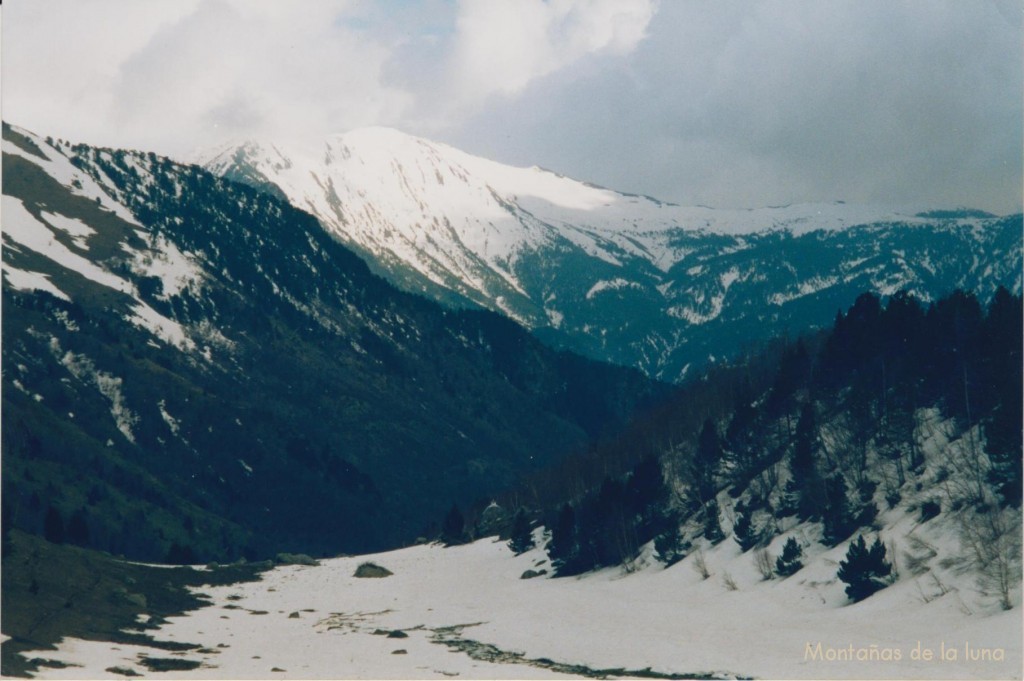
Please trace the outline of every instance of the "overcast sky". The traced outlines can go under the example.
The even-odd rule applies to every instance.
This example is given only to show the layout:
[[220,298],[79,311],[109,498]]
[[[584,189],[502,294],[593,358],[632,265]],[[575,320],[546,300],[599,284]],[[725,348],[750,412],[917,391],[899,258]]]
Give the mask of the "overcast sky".
[[576,178],[685,204],[743,207],[832,200],[944,207],[966,205],[1004,214],[1022,209],[1022,8],[1016,0],[837,1],[539,0],[378,0],[10,0],[3,4],[2,85],[4,119],[42,134],[98,144],[151,150],[181,158],[194,149],[241,137],[317,136],[368,125],[387,125],[514,165],[539,165]]

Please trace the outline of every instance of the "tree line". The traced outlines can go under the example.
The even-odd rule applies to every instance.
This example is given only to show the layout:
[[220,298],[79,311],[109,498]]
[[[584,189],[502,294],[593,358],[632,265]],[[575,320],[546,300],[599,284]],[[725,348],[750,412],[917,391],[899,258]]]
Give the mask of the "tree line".
[[[853,579],[848,592],[855,601],[870,594],[888,574],[884,545],[865,544],[863,530],[871,530],[881,502],[893,508],[925,469],[916,414],[920,409],[935,408],[969,438],[980,437],[983,443],[965,449],[963,485],[954,502],[980,512],[1021,507],[1022,298],[1000,287],[986,307],[971,293],[958,291],[926,305],[909,293],[899,292],[884,302],[875,294],[863,294],[825,330],[792,340],[782,339],[755,355],[713,368],[678,391],[676,397],[639,420],[616,439],[594,444],[500,498],[503,506],[519,510],[505,528],[517,552],[529,547],[531,527],[542,523],[551,533],[546,549],[558,575],[569,575],[608,565],[630,564],[644,544],[653,540],[657,557],[669,564],[689,554],[697,538],[715,544],[731,535],[744,551],[763,549],[779,531],[778,520],[789,517],[822,524],[822,542],[833,547],[862,531],[852,545],[840,577]],[[774,562],[764,556],[765,572],[787,577],[801,568],[801,547],[791,539]],[[922,520],[938,515],[942,506],[937,499],[920,505]],[[728,515],[718,506],[721,498],[735,499]]]

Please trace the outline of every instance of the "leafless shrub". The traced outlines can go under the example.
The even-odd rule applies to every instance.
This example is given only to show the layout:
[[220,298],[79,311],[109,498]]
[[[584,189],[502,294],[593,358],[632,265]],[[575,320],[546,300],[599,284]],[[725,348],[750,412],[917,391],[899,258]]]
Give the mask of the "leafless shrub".
[[919,580],[914,580],[922,600],[926,604],[937,598],[944,596],[950,592],[950,589],[944,585],[938,577],[933,572],[929,575],[934,583],[934,585],[937,589],[937,593],[930,594],[926,593]]
[[772,558],[766,548],[759,548],[754,550],[753,555],[753,560],[755,565],[762,576],[762,580],[770,580],[774,575]]
[[778,488],[780,475],[780,467],[777,461],[768,465],[757,474],[752,481],[753,489],[756,496],[770,502],[772,492]]
[[961,514],[961,540],[968,550],[969,564],[977,573],[978,586],[983,592],[995,595],[1004,611],[1012,608],[1010,593],[1020,579],[1021,537],[1019,517],[1012,513],[1000,510],[995,504],[990,504],[986,510]]
[[923,603],[928,604],[934,599],[926,594],[921,586],[919,581],[915,581],[915,584],[918,590],[921,599]]
[[893,584],[894,583],[899,580],[900,573],[899,570],[899,563],[896,543],[894,538],[889,542],[888,549],[888,555],[891,556],[891,571],[890,578]]
[[729,591],[735,591],[739,589],[737,585],[729,573],[725,571],[722,578],[723,584]]
[[915,535],[911,534],[905,536],[909,548],[920,553],[926,553],[933,557],[937,555],[938,551],[934,545]]
[[922,539],[913,535],[907,535],[906,539],[909,549],[903,553],[904,565],[911,575],[918,576],[925,573],[930,569],[928,563],[938,555],[938,550],[933,545]]
[[699,573],[704,581],[711,576],[707,566],[703,550],[701,548],[696,550],[693,565],[694,569]]
[[930,575],[940,591],[940,595],[944,595],[950,592],[949,590],[934,573]]

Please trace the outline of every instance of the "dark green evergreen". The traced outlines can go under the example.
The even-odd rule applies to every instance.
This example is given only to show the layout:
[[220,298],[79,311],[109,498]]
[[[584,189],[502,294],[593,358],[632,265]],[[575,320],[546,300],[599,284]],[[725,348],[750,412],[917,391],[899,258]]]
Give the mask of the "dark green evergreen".
[[68,542],[75,545],[84,547],[89,545],[89,529],[88,516],[85,509],[78,509],[72,516],[67,525],[66,532]]
[[737,391],[731,418],[726,431],[725,442],[727,449],[726,457],[730,466],[729,479],[736,493],[740,493],[757,471],[760,460],[758,453],[758,443],[754,431],[758,413],[754,406],[754,396],[749,377],[744,377]]
[[733,527],[733,537],[744,553],[759,544],[760,538],[752,529],[750,515],[744,512],[738,512]]
[[567,565],[572,566],[579,552],[577,541],[577,529],[575,512],[571,504],[565,503],[557,514],[557,519],[552,531],[552,536],[547,546],[547,551],[553,567],[558,572]]
[[719,515],[720,509],[716,499],[712,499],[704,505],[704,513],[703,534],[712,544],[716,544],[722,541],[725,537],[724,533],[721,527]]
[[1021,370],[1021,331],[1024,326],[1024,309],[1021,298],[1000,287],[994,296],[984,323],[982,338],[982,379],[987,389],[983,392],[992,411],[982,422],[988,452],[992,467],[988,479],[1007,503],[1019,509],[1022,501],[1022,427],[1024,421],[1024,387]]
[[698,499],[701,503],[705,503],[714,496],[716,489],[716,474],[723,458],[723,451],[721,441],[714,422],[710,419],[705,419],[698,438],[696,453],[692,465],[692,475]]
[[776,558],[775,570],[778,575],[784,578],[792,575],[799,571],[803,567],[802,558],[803,552],[801,546],[794,537],[790,537],[784,545],[782,553]]
[[848,585],[845,590],[848,597],[854,602],[860,601],[889,585],[887,578],[892,574],[892,566],[886,559],[886,549],[878,537],[869,548],[866,543],[862,534],[850,544],[845,560],[840,561],[837,577]]
[[686,555],[686,547],[680,535],[678,519],[673,515],[667,519],[663,530],[655,536],[654,545],[658,559],[668,567],[683,559]]
[[827,502],[824,485],[818,469],[817,454],[818,442],[817,421],[813,405],[809,403],[802,406],[796,429],[795,440],[790,461],[790,469],[791,477],[786,487],[788,508],[796,512],[802,520],[815,520],[821,517]]
[[524,509],[520,508],[516,513],[514,517],[510,538],[508,544],[511,550],[517,555],[534,548],[534,542],[531,525]]
[[52,505],[48,505],[44,521],[43,536],[47,541],[58,544],[64,543],[66,538],[64,521],[59,511]]
[[177,542],[173,542],[169,549],[164,560],[167,564],[176,565],[197,565],[199,561],[192,547]]
[[468,539],[465,526],[465,519],[463,514],[457,504],[453,504],[443,521],[440,540],[446,545],[450,546],[465,543]]
[[851,512],[847,493],[846,482],[842,474],[836,473],[829,477],[825,485],[827,502],[823,515],[824,539],[828,545],[833,546],[848,538],[858,525]]

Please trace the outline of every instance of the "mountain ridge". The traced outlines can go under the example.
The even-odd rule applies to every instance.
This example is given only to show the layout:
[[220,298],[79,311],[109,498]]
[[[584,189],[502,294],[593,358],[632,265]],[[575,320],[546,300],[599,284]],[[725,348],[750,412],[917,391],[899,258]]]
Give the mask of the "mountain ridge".
[[[267,190],[316,216],[325,229],[368,260],[375,271],[399,286],[454,306],[485,307],[509,316],[549,342],[604,361],[633,366],[664,380],[677,381],[693,366],[738,352],[738,346],[718,340],[744,332],[743,319],[756,314],[765,330],[757,339],[824,324],[865,289],[888,295],[903,288],[928,301],[959,287],[989,295],[1000,284],[1020,292],[1020,216],[992,216],[969,209],[891,209],[838,202],[740,210],[677,206],[584,183],[537,168],[513,168],[390,129],[371,128],[333,136],[298,151],[284,145],[256,142],[221,148],[201,159],[214,173]],[[972,258],[966,269],[950,253]]]

